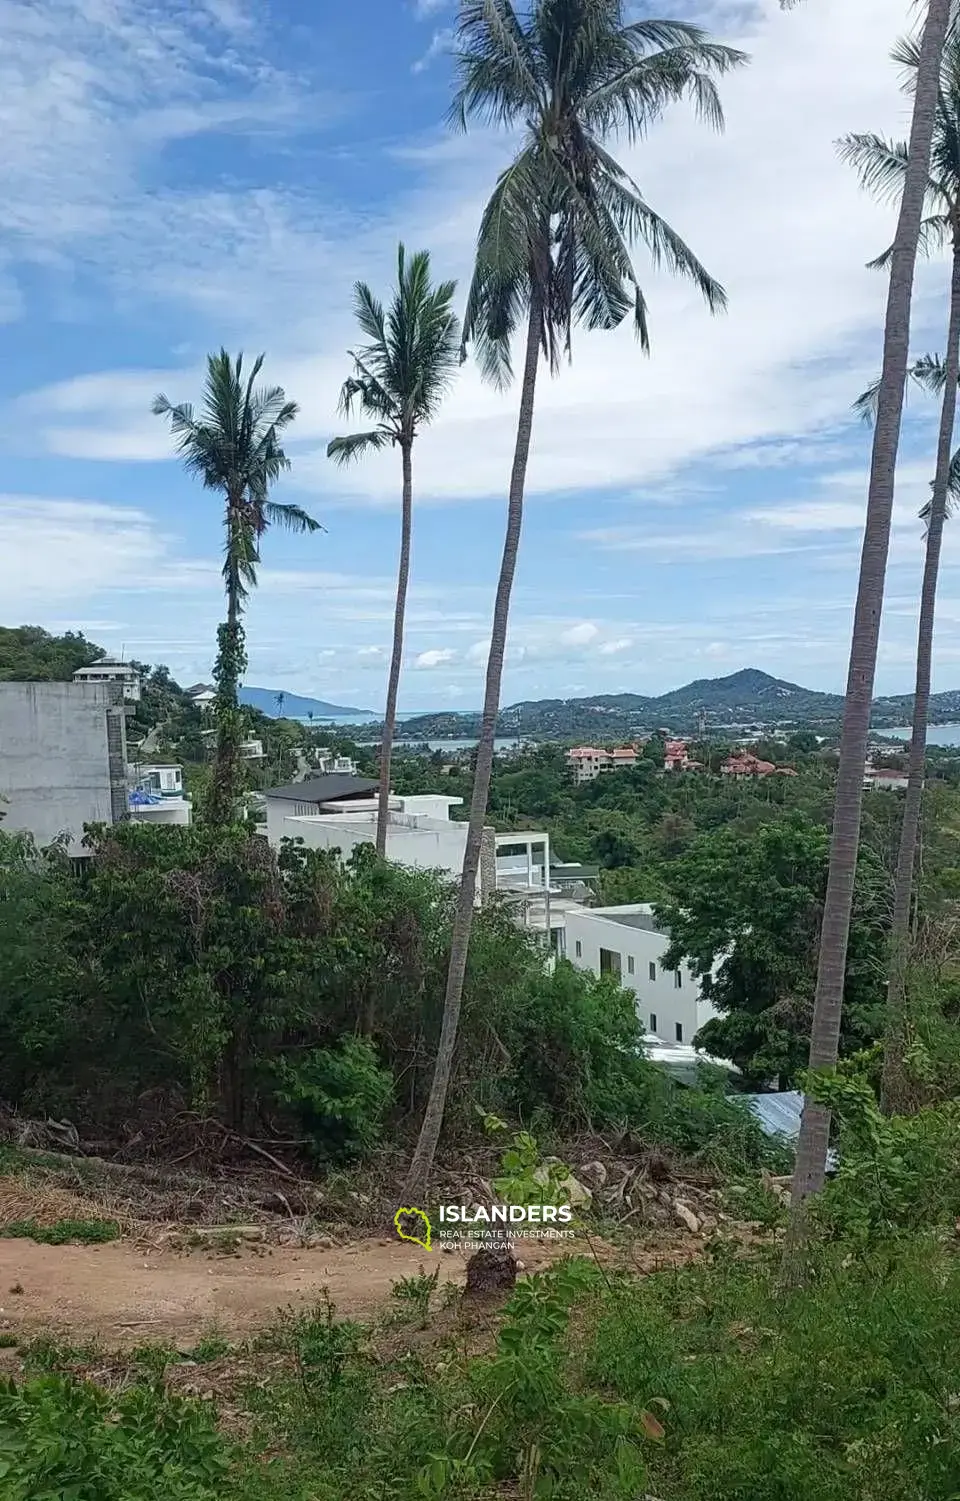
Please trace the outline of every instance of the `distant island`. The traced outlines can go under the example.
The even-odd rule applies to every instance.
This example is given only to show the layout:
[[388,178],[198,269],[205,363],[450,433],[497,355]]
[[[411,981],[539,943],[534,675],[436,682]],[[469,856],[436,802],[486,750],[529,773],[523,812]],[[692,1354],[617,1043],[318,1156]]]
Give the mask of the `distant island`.
[[[844,696],[812,690],[749,667],[722,678],[700,679],[658,697],[626,693],[585,698],[526,701],[504,708],[498,717],[497,735],[533,739],[565,739],[608,740],[660,729],[687,734],[728,732],[733,736],[762,728],[803,726],[836,732],[843,716]],[[402,735],[405,740],[459,739],[478,736],[481,715],[440,711],[403,720]],[[909,723],[912,713],[912,695],[884,696],[873,701],[872,728],[887,729]],[[930,723],[960,719],[960,689],[931,696]]]
[[301,696],[285,690],[248,686],[240,688],[239,696],[242,703],[270,717],[304,718],[312,714],[317,719],[336,718],[358,723],[376,720],[376,716],[372,711],[341,705],[310,697]]

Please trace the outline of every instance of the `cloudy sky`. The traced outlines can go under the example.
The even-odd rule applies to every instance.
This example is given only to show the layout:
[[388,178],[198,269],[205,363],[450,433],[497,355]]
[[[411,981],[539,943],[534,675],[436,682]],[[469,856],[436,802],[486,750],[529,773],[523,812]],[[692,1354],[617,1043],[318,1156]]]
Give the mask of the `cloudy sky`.
[[[198,397],[206,351],[219,346],[267,353],[267,370],[301,405],[281,497],[307,506],[328,530],[309,538],[269,537],[249,622],[250,682],[374,708],[382,706],[396,553],[398,464],[391,453],[344,474],[324,458],[352,340],[350,289],[358,275],[387,292],[399,239],[432,250],[437,271],[466,281],[479,211],[511,144],[483,131],[459,138],[445,131],[455,0],[365,0],[361,6],[291,0],[0,0],[0,445],[0,619],[82,630],[112,650],[167,664],[182,681],[207,678],[221,599],[218,503],[180,472],[149,402],[159,389],[178,400]],[[653,692],[752,665],[816,688],[838,689],[844,680],[870,438],[849,404],[878,371],[885,282],[863,264],[890,240],[892,211],[865,198],[833,147],[851,129],[906,133],[906,103],[887,51],[905,25],[909,0],[815,0],[784,14],[775,0],[676,0],[650,12],[694,19],[751,54],[751,66],[723,82],[727,132],[718,137],[677,106],[643,144],[622,154],[652,204],[682,233],[730,294],[727,315],[712,319],[693,292],[639,261],[651,311],[653,354],[644,359],[628,332],[578,337],[573,367],[541,383],[504,700],[605,691]],[[409,710],[479,704],[517,397],[492,393],[469,365],[415,458],[418,507],[403,705]],[[882,692],[909,689],[922,546],[916,513],[928,490],[933,410],[915,395],[905,425],[879,682]],[[960,687],[960,542],[948,538],[934,686]],[[944,265],[923,268],[915,300],[914,352],[937,349],[946,318]]]

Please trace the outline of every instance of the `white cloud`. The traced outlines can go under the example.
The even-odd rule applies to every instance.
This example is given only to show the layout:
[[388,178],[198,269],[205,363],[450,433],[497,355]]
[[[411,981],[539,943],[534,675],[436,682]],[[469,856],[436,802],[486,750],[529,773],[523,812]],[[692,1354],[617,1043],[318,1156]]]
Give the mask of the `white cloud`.
[[451,649],[429,649],[416,656],[412,665],[414,669],[433,669],[439,666],[452,662],[456,659],[456,652]]
[[411,70],[414,74],[422,73],[435,61],[440,57],[449,53],[452,49],[454,41],[454,31],[448,27],[435,32],[428,47],[422,56],[413,63]]
[[589,644],[596,640],[600,633],[598,628],[593,622],[580,622],[561,633],[560,640],[564,645],[581,646]]
[[620,637],[601,644],[598,649],[601,655],[608,656],[617,655],[627,650],[633,645],[633,641],[632,637]]
[[[621,152],[653,204],[668,216],[729,289],[730,313],[712,320],[690,288],[651,271],[643,251],[637,254],[651,306],[653,356],[644,361],[629,334],[577,336],[574,366],[540,382],[529,493],[643,486],[710,452],[728,464],[783,464],[806,435],[846,417],[852,397],[876,371],[884,286],[863,264],[890,235],[890,211],[872,203],[834,153],[834,139],[853,128],[901,131],[904,111],[887,50],[904,24],[902,0],[828,0],[785,14],[774,0],[712,9],[707,20],[752,52],[752,65],[721,84],[729,128],[716,138],[680,106],[640,146]],[[482,132],[464,141],[422,152],[422,179],[377,215],[353,218],[306,194],[272,191],[216,194],[161,202],[149,223],[134,218],[135,244],[125,244],[130,277],[154,296],[179,297],[229,329],[271,329],[271,370],[303,404],[297,438],[316,445],[296,452],[293,482],[324,494],[324,504],[396,501],[396,464],[388,453],[348,472],[334,472],[323,455],[345,362],[336,350],[350,338],[349,279],[357,273],[381,283],[390,273],[397,235],[414,227],[441,267],[465,278],[482,203],[509,144]],[[488,391],[468,365],[438,422],[418,446],[418,494],[434,500],[502,495],[510,459],[517,397]],[[156,440],[142,424],[121,422],[105,400],[79,424],[50,424],[49,440],[59,453],[154,457]],[[918,324],[927,314],[939,271],[929,271],[918,290]],[[314,352],[321,329],[325,354]],[[84,176],[72,162],[66,177]]]
[[415,13],[418,18],[425,19],[430,17],[447,8],[451,0],[415,0]]

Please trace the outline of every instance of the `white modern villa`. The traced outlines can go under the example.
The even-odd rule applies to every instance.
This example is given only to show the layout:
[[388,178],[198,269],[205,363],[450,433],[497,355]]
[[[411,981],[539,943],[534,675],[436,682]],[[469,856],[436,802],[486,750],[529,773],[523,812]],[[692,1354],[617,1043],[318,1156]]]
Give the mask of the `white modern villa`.
[[574,965],[597,974],[609,973],[635,995],[639,1017],[648,1034],[672,1045],[689,1045],[705,1022],[717,1014],[712,1005],[701,997],[699,983],[685,965],[669,970],[662,963],[670,942],[669,934],[659,928],[649,903],[616,907],[568,909],[565,916],[565,954]]

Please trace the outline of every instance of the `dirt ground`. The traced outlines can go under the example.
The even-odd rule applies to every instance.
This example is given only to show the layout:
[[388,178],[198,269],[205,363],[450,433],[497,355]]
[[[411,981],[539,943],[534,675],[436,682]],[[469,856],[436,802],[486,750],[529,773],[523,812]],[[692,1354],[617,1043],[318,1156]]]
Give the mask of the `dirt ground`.
[[[464,1283],[466,1258],[458,1252],[431,1252],[397,1241],[370,1239],[329,1249],[303,1249],[283,1246],[244,1248],[234,1257],[201,1250],[146,1249],[126,1240],[100,1245],[51,1246],[24,1240],[0,1240],[0,1333],[33,1334],[44,1332],[59,1338],[96,1339],[108,1349],[151,1342],[186,1347],[213,1329],[233,1339],[271,1322],[281,1308],[315,1303],[325,1288],[341,1316],[369,1316],[389,1298],[392,1284],[400,1278],[440,1267],[440,1281]],[[558,1253],[553,1247],[525,1245],[520,1252],[527,1270],[536,1270]],[[562,1249],[589,1253],[589,1247],[567,1244]]]

